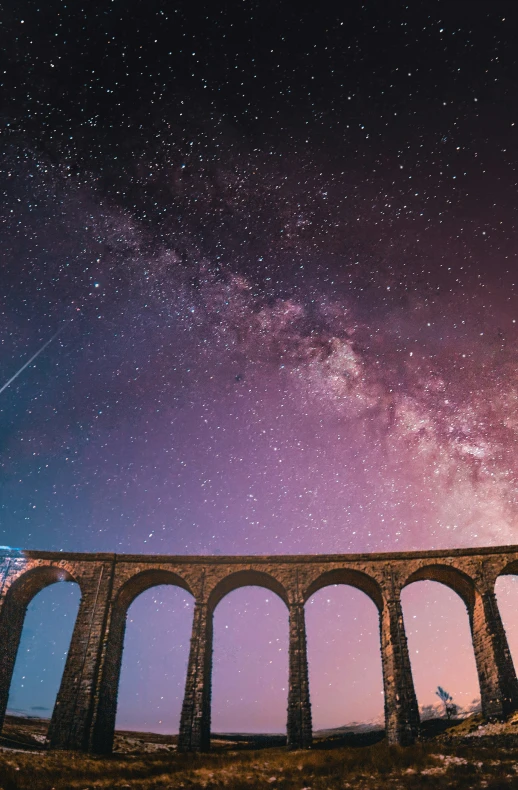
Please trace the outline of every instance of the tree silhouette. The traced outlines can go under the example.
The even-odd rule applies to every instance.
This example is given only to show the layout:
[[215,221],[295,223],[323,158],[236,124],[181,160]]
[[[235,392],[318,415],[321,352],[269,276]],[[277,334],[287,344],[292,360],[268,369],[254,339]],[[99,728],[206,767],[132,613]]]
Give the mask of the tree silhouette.
[[446,717],[450,719],[457,714],[457,706],[453,703],[453,699],[451,695],[444,689],[440,686],[438,686],[436,694],[444,704],[445,708]]

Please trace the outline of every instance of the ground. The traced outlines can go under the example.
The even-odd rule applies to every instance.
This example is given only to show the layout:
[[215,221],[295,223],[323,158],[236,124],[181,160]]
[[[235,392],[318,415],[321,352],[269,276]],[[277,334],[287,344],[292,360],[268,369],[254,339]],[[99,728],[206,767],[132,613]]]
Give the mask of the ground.
[[247,736],[218,736],[209,755],[177,755],[174,736],[121,732],[117,734],[116,753],[108,758],[98,758],[69,752],[47,753],[43,749],[45,722],[9,717],[4,728],[3,749],[0,753],[0,787],[4,790],[91,790],[98,788],[117,788],[121,790],[176,790],[182,788],[253,790],[260,788],[280,788],[286,790],[411,790],[453,788],[496,790],[503,788],[518,788],[518,715],[503,723],[484,723],[479,715],[454,723],[435,720],[426,723],[421,742],[410,748],[388,747],[382,732],[346,733],[318,738],[312,750],[287,752],[276,736]]

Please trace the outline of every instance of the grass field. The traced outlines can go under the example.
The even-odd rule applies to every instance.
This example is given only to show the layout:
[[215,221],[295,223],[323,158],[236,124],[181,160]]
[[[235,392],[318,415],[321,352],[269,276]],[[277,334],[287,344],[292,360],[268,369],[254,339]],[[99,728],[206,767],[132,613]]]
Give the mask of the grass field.
[[237,790],[254,790],[258,788],[282,788],[286,790],[359,790],[434,789],[451,788],[518,789],[518,737],[513,731],[496,734],[479,733],[480,724],[474,720],[408,748],[389,747],[384,740],[364,746],[340,745],[340,739],[322,739],[313,750],[290,752],[279,746],[259,749],[234,748],[228,743],[218,744],[213,752],[203,755],[181,755],[165,750],[154,753],[117,754],[109,758],[98,758],[67,752],[60,753],[9,751],[0,752],[0,786],[5,790],[91,790],[95,788],[118,788],[126,790],[162,790],[182,788],[233,788]]

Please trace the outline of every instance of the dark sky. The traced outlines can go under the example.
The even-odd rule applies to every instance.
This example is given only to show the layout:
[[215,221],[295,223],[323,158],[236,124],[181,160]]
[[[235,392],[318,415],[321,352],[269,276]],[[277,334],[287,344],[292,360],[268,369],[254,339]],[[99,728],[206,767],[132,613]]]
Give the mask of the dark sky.
[[[21,548],[160,553],[256,553],[347,552],[516,543],[518,402],[516,269],[517,149],[517,8],[515,2],[348,2],[341,12],[335,4],[155,2],[11,2],[5,4],[0,28],[2,91],[0,389],[59,330],[59,335],[0,394],[0,543]],[[161,589],[147,594],[161,612],[187,636],[170,627],[171,645],[188,644],[190,604]],[[254,590],[240,613],[227,601],[226,623],[243,634],[268,633],[253,626],[265,606],[265,592]],[[150,700],[158,685],[141,677],[152,653],[136,658],[136,646],[125,651]],[[349,712],[336,711],[336,719],[360,718],[366,694],[360,682]],[[137,643],[152,645],[151,618],[143,617]],[[357,615],[343,614],[341,639]],[[335,654],[333,636],[327,633],[318,640]],[[271,680],[280,699],[282,665]],[[256,727],[274,727],[266,711]],[[327,658],[313,658],[316,678]],[[51,603],[58,634],[60,603]],[[432,584],[432,599],[450,594]],[[339,697],[321,705],[324,718]],[[351,658],[347,639],[339,654]]]

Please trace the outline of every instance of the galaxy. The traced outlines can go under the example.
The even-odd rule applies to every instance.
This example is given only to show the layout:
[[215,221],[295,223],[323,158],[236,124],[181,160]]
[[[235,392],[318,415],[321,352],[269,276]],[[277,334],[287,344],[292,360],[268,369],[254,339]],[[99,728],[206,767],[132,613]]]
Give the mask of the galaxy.
[[[514,2],[427,1],[407,5],[376,0],[305,8],[289,2],[170,3],[96,0],[84,6],[19,0],[8,2],[3,16],[0,319],[0,543],[25,549],[158,554],[282,554],[349,553],[502,545],[518,543],[517,202],[517,11]],[[220,731],[285,731],[288,617],[283,601],[260,587],[231,592],[215,612],[213,727]],[[328,727],[381,718],[383,703],[377,612],[366,595],[346,586],[322,589],[306,606],[314,725]],[[180,588],[154,587],[129,608],[117,725],[156,731],[178,731],[193,610],[191,598]],[[435,582],[418,582],[404,591],[404,614],[419,704],[431,706],[439,683],[467,710],[480,697],[465,607],[455,593]],[[52,710],[80,597],[74,584],[57,584],[41,592],[30,605],[9,702],[12,711]],[[513,653],[518,661],[515,578],[498,581],[498,598]]]

